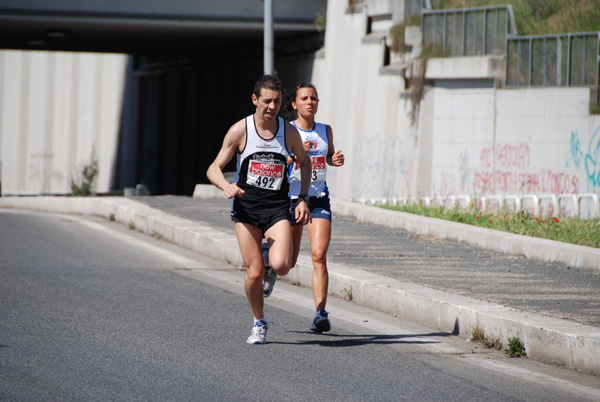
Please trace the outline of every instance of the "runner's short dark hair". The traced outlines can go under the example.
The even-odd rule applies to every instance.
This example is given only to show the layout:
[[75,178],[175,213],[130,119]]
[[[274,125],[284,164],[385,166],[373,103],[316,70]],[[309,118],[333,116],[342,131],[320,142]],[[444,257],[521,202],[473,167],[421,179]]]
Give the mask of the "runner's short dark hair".
[[265,89],[274,91],[278,91],[283,96],[284,95],[283,90],[283,86],[281,80],[276,76],[267,74],[260,77],[256,82],[253,93],[255,94],[257,98],[260,97],[261,89]]

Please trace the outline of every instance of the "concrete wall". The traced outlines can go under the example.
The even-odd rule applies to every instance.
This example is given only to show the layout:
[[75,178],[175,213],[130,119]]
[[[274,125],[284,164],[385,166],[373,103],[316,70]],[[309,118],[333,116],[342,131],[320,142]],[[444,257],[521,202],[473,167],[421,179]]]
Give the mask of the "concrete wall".
[[590,90],[584,88],[474,89],[453,89],[433,88],[426,95],[427,101],[434,105],[432,113],[423,113],[420,120],[431,119],[433,124],[431,188],[429,195],[538,194],[571,194],[600,192],[600,183],[598,175],[600,164],[600,116],[589,115]]
[[313,79],[319,90],[321,101],[318,120],[332,125],[335,137],[335,145],[346,153],[346,167],[330,170],[328,180],[333,196],[345,198],[382,198],[420,195],[437,196],[454,195],[600,193],[600,116],[589,115],[590,91],[586,88],[562,88],[494,89],[494,82],[498,77],[498,61],[493,58],[470,58],[430,59],[427,69],[427,77],[430,81],[421,104],[418,125],[412,127],[408,118],[410,93],[404,89],[404,81],[400,75],[380,75],[383,58],[383,44],[365,40],[367,8],[360,13],[346,14],[347,1],[329,0],[324,58],[316,61]]
[[398,99],[404,82],[399,76],[378,74],[383,60],[383,47],[377,43],[362,44],[362,39],[366,30],[367,17],[366,12],[345,14],[347,2],[339,0],[328,1],[324,57],[315,61],[312,80],[317,87],[321,100],[317,120],[332,125],[335,147],[343,151],[346,157],[346,166],[339,168],[329,168],[328,181],[333,196],[346,198],[359,197],[364,195],[379,196],[408,192],[407,186],[414,186],[414,182],[407,183],[406,177],[414,177],[416,145],[408,129],[407,102]]
[[91,159],[94,151],[99,163],[97,191],[108,191],[113,165],[119,128],[126,55],[24,51],[0,51],[0,159],[2,163],[2,192],[69,193],[71,181]]

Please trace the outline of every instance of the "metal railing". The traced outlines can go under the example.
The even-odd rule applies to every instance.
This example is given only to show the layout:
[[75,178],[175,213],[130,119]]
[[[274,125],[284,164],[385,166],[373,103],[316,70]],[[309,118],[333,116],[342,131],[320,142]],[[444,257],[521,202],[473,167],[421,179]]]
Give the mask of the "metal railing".
[[444,55],[451,56],[464,56],[498,54],[503,55],[506,51],[506,39],[509,34],[516,34],[512,9],[511,5],[471,8],[463,9],[441,10],[422,10],[422,21],[423,43],[431,43],[435,46],[441,46]]
[[540,86],[581,86],[598,87],[600,70],[600,32],[570,34],[508,37],[507,42],[507,87]]

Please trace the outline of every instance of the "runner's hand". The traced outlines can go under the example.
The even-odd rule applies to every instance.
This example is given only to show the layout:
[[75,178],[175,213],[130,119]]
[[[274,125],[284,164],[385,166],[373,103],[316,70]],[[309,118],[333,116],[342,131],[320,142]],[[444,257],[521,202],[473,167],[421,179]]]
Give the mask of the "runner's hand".
[[310,151],[312,143],[310,140],[307,140],[303,142],[303,146],[304,150],[308,153]]
[[311,223],[312,221],[312,217],[308,206],[306,202],[300,201],[296,204],[295,213],[296,223],[300,224],[304,224]]
[[236,196],[240,196],[241,197],[245,194],[245,190],[242,189],[238,187],[236,183],[230,183],[224,190],[224,192],[227,197],[227,198],[231,199]]
[[332,156],[332,162],[333,166],[339,167],[344,165],[345,159],[344,155],[343,155],[341,150],[337,150]]

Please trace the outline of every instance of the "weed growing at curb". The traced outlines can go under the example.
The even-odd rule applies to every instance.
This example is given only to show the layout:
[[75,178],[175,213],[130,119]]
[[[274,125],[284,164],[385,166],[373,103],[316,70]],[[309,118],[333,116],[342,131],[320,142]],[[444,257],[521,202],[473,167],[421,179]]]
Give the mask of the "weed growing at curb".
[[97,177],[99,173],[99,163],[97,159],[93,150],[92,151],[91,162],[83,166],[82,171],[79,173],[77,178],[71,178],[71,192],[73,196],[89,196],[93,195],[96,181]]
[[131,219],[128,226],[130,230],[134,230],[136,229],[136,225],[135,224]]
[[512,358],[513,357],[523,357],[527,356],[524,345],[523,345],[518,337],[510,337],[512,338],[508,338],[508,349],[506,349],[506,353]]
[[353,301],[352,287],[351,285],[349,289],[345,288],[342,290],[343,300]]
[[482,344],[489,349],[502,350],[503,345],[499,338],[494,339],[487,336],[484,332],[479,326],[475,326],[471,333],[471,341],[477,342]]

